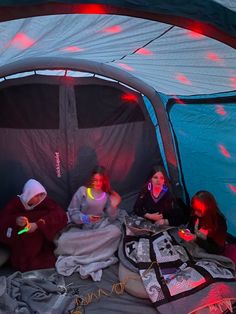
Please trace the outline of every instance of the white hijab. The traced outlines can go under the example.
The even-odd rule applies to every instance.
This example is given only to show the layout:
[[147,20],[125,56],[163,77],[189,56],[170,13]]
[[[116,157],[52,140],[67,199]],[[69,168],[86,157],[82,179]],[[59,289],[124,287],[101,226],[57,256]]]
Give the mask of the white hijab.
[[[47,195],[47,193],[44,187],[37,181],[33,179],[29,179],[25,184],[23,188],[23,191],[21,195],[18,195],[22,203],[26,210],[30,210],[32,209],[43,201]],[[37,204],[30,206],[28,204],[29,201],[35,196],[42,193],[44,194],[42,198]]]

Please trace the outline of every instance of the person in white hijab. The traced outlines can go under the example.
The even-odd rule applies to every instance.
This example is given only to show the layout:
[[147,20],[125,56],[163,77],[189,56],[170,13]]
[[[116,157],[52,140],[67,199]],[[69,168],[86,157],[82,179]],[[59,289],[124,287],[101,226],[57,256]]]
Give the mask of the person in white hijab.
[[56,260],[53,252],[54,248],[53,240],[58,232],[66,226],[67,222],[67,216],[65,212],[61,207],[48,197],[45,188],[37,181],[33,179],[29,179],[25,184],[23,188],[22,194],[15,197],[6,205],[2,212],[2,217],[0,221],[0,242],[8,246],[10,250],[10,259],[12,266],[21,271],[26,271],[36,269],[54,267]]

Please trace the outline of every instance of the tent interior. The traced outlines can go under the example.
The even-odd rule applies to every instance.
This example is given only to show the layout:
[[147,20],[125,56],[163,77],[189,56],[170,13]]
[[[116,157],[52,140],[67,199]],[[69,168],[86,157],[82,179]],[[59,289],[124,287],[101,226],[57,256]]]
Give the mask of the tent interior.
[[[236,4],[230,0],[193,1],[184,6],[181,1],[135,1],[6,1],[0,3],[0,164],[1,188],[0,203],[1,209],[15,195],[19,194],[26,179],[35,178],[45,186],[50,196],[66,209],[74,193],[86,180],[95,164],[103,164],[110,174],[112,187],[122,196],[121,208],[129,212],[153,164],[163,164],[169,176],[173,192],[176,196],[186,202],[199,190],[208,190],[215,195],[220,208],[227,220],[228,230],[232,236],[236,237],[236,127],[236,36]],[[111,297],[112,302],[102,301],[98,307],[106,313],[115,312],[115,308],[124,301],[124,313],[138,313],[142,306],[145,313],[156,313],[150,302],[132,298],[126,294],[123,299]],[[85,309],[85,313],[93,313],[97,310],[95,301]],[[107,270],[104,276],[108,278],[106,285],[114,280],[114,273]],[[93,283],[81,280],[81,284],[87,292]]]

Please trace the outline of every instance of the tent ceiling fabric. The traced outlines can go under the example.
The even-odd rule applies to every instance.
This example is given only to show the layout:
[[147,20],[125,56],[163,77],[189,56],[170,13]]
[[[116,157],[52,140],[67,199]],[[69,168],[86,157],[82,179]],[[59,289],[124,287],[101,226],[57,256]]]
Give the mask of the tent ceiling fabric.
[[205,94],[230,91],[236,88],[236,58],[235,49],[223,43],[179,27],[158,22],[139,18],[111,15],[68,14],[64,15],[41,16],[9,21],[0,23],[0,77],[2,65],[6,68],[8,64],[19,61],[23,63],[29,58],[39,57],[47,57],[51,58],[60,57],[95,61],[119,68],[132,74],[160,92],[172,95],[182,95]]
[[233,6],[229,0],[224,1],[206,0],[193,0],[188,2],[181,0],[126,0],[60,0],[56,1],[36,0],[1,0],[0,21],[35,16],[57,14],[71,14],[75,13],[80,14],[84,13],[89,14],[111,14],[137,17],[154,20],[167,23],[193,30],[197,30],[201,33],[225,43],[235,46],[235,36],[236,24],[235,17],[231,9]]

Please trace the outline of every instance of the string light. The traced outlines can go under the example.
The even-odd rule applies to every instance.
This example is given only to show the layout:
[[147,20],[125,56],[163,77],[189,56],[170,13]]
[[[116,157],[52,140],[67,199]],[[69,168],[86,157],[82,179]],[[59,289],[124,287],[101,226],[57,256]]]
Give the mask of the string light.
[[[113,293],[118,295],[122,295],[124,293],[127,282],[131,279],[139,281],[140,279],[136,277],[132,276],[128,276],[121,282],[116,283],[112,284],[112,286],[111,291],[107,291],[100,288],[97,292],[93,292],[89,293],[84,297],[77,297],[75,301],[76,305],[75,309],[70,313],[73,314],[83,314],[83,310],[82,306],[86,306],[93,302],[95,300],[97,300],[104,296],[110,297]],[[140,277],[145,277],[151,270],[154,264],[158,265],[159,267],[159,263],[157,261],[153,261],[149,267],[144,272]]]

